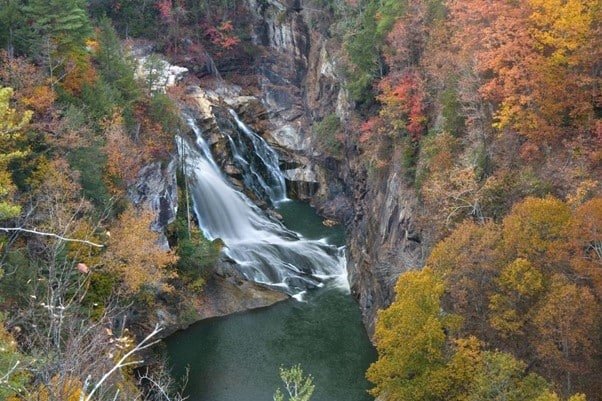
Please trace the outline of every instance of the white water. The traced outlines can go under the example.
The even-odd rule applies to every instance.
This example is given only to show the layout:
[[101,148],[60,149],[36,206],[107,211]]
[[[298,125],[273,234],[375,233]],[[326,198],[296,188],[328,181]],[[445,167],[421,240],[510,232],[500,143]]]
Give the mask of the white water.
[[229,110],[236,123],[240,135],[235,138],[229,137],[229,142],[236,160],[239,162],[239,166],[245,173],[245,184],[255,191],[261,197],[267,197],[272,204],[276,204],[281,201],[286,200],[286,189],[285,178],[279,167],[279,158],[275,151],[267,144],[265,140],[246,125],[233,110]]
[[[242,193],[231,186],[213,158],[209,147],[197,125],[190,118],[186,120],[196,135],[194,144],[183,138],[179,138],[178,145],[195,211],[200,227],[206,237],[213,240],[219,238],[226,244],[225,254],[236,262],[238,268],[245,277],[251,280],[277,287],[290,294],[300,294],[308,288],[319,286],[326,280],[334,280],[338,286],[347,287],[344,249],[330,245],[323,241],[312,241],[303,238],[298,234],[287,229],[279,222],[270,218]],[[256,155],[264,164],[264,169],[269,171],[269,176],[273,178],[281,177],[276,153],[256,134],[249,129],[233,114],[241,131],[251,139],[253,148],[246,150],[247,154]],[[270,199],[275,202],[285,199],[284,178],[270,181]],[[233,150],[235,156],[250,164],[238,146],[237,151]],[[258,182],[249,182],[254,185],[262,185]]]

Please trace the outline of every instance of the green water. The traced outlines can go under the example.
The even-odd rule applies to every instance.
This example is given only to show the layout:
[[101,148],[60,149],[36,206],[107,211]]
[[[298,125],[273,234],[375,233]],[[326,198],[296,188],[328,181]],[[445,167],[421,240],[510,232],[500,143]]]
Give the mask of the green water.
[[[364,372],[376,356],[362,325],[359,308],[352,298],[342,289],[327,285],[320,289],[308,292],[303,303],[291,300],[267,308],[201,322],[182,332],[177,333],[166,340],[168,354],[176,375],[180,375],[189,367],[188,395],[190,401],[270,401],[275,390],[281,383],[278,374],[278,367],[300,363],[305,371],[313,375],[316,388],[312,401],[371,401],[366,392],[369,386],[364,377]],[[308,205],[298,202],[286,202],[279,209],[287,226],[308,238],[328,238],[330,243],[337,244],[345,242],[341,228],[326,228]]]

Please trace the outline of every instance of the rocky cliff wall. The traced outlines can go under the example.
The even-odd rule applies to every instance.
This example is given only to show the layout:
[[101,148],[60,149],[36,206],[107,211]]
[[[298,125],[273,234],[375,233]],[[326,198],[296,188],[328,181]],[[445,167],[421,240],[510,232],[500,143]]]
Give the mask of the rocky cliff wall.
[[[372,333],[376,312],[392,302],[394,283],[401,272],[421,265],[423,254],[419,230],[413,221],[418,205],[413,188],[405,183],[399,155],[394,157],[386,171],[370,172],[356,146],[358,134],[348,130],[341,141],[340,152],[335,156],[323,151],[314,132],[314,124],[328,116],[336,115],[347,128],[354,106],[349,100],[345,86],[340,41],[329,31],[331,19],[316,1],[246,0],[249,12],[251,40],[259,50],[252,67],[243,70],[253,72],[254,90],[248,91],[239,86],[218,80],[209,87],[188,87],[188,97],[194,100],[194,114],[198,124],[209,136],[212,149],[233,184],[242,187],[241,178],[229,154],[226,134],[235,128],[228,121],[228,107],[236,110],[245,122],[249,124],[279,151],[289,190],[298,198],[309,200],[324,216],[338,220],[347,226],[348,237],[349,277],[353,293],[361,306],[367,328]],[[149,165],[131,195],[135,201],[148,203],[159,215],[158,224],[163,226],[174,218],[176,205],[175,172],[172,163],[166,167]]]
[[[377,311],[389,305],[393,298],[395,281],[401,272],[421,265],[423,257],[420,233],[414,222],[418,203],[413,188],[404,180],[400,156],[395,157],[388,170],[370,174],[356,146],[357,132],[345,132],[346,140],[338,157],[329,156],[319,151],[320,147],[312,129],[314,123],[334,113],[346,126],[353,109],[345,88],[340,41],[330,36],[329,27],[331,20],[319,4],[309,1],[262,1],[248,0],[249,8],[254,14],[254,42],[267,49],[264,56],[257,60],[257,68],[261,75],[261,101],[267,112],[268,128],[263,131],[279,149],[289,163],[290,187],[298,189],[298,195],[311,201],[323,215],[343,222],[348,228],[349,277],[354,295],[359,301],[367,328],[372,334]],[[253,120],[253,116],[247,113],[246,120]],[[304,181],[309,185],[302,187]]]

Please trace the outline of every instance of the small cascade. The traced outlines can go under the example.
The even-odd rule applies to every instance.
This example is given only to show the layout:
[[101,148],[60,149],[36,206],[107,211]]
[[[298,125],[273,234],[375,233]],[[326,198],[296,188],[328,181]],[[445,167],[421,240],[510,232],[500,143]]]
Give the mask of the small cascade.
[[286,189],[285,178],[279,167],[279,159],[277,153],[269,146],[265,140],[246,125],[239,117],[234,110],[230,110],[230,113],[234,119],[238,128],[237,134],[234,138],[228,137],[232,153],[238,166],[243,172],[244,181],[246,186],[255,192],[256,195],[274,205],[282,201],[286,200]]
[[209,53],[208,52],[204,52],[204,57],[206,61],[205,63],[205,67],[209,73],[211,75],[217,79],[219,81],[223,81],[223,79],[213,59]]
[[[213,240],[219,238],[225,243],[225,254],[236,262],[238,269],[247,279],[277,287],[292,295],[298,294],[306,289],[318,286],[326,279],[336,277],[339,283],[346,283],[346,271],[344,249],[330,245],[323,241],[311,241],[284,227],[281,223],[270,218],[241,192],[231,186],[213,158],[209,147],[193,119],[188,117],[187,121],[196,136],[194,144],[182,137],[178,139],[178,146],[193,203],[195,213],[201,229],[206,237]],[[270,189],[275,201],[284,199],[282,186],[276,177],[282,173],[273,172],[271,182],[277,184]],[[265,141],[257,141],[261,158],[269,161],[276,157]],[[233,154],[242,163],[253,164],[246,158],[251,151],[232,145],[241,152]],[[244,134],[250,137],[259,136],[246,128]],[[241,122],[241,129],[246,126]]]

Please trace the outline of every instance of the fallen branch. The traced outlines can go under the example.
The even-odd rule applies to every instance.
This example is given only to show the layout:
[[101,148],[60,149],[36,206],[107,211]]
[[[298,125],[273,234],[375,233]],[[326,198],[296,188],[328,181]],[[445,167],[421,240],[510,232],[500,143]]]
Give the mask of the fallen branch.
[[76,242],[86,244],[98,248],[102,248],[106,245],[94,243],[90,241],[63,237],[59,235],[52,233],[42,232],[34,230],[22,228],[14,228],[0,227],[0,231],[9,232],[23,232],[32,234],[37,235],[52,237],[65,241],[70,242]]

